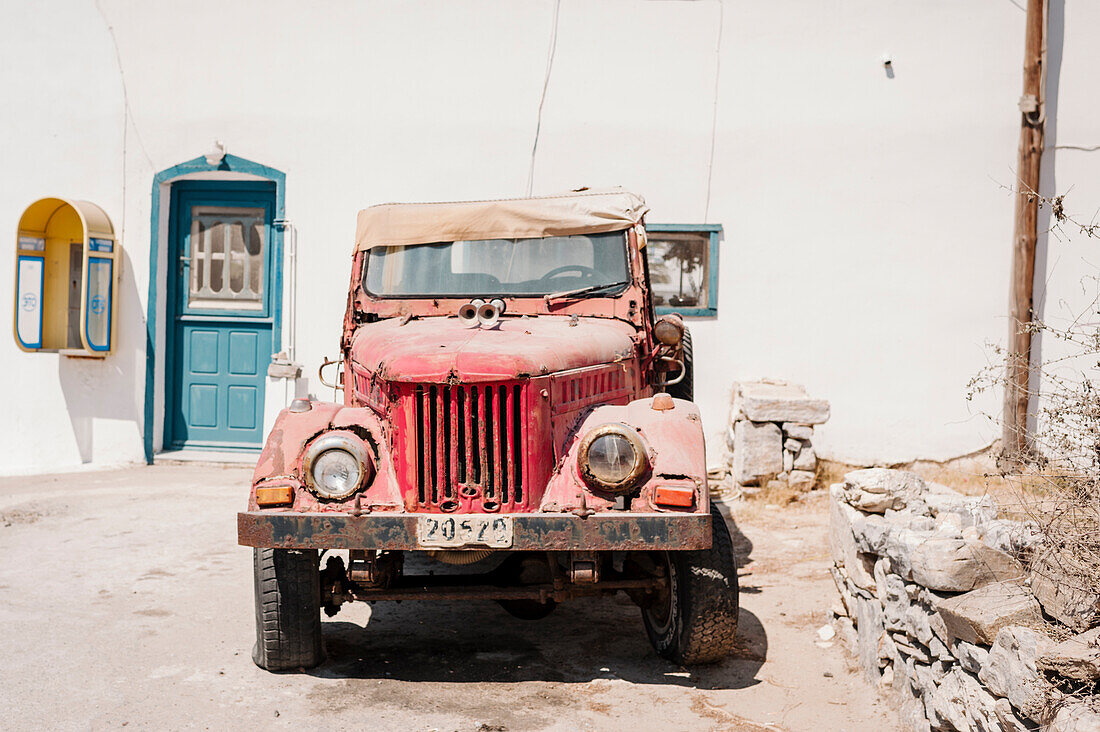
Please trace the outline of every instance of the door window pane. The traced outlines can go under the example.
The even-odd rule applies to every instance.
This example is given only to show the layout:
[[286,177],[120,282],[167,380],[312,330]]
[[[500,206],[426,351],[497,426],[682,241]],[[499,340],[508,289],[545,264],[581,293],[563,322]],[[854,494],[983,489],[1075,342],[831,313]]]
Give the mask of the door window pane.
[[188,304],[189,309],[213,309],[260,310],[263,306],[263,287],[267,228],[265,224],[265,210],[260,208],[192,206],[189,249]]

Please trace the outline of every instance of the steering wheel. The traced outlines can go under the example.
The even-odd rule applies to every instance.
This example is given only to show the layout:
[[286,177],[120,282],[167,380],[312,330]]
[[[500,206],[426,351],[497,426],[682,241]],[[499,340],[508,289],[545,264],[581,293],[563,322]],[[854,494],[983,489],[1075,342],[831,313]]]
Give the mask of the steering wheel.
[[578,272],[582,279],[592,279],[600,276],[600,272],[593,268],[582,265],[569,264],[557,267],[544,274],[540,279],[547,280],[557,277],[562,274],[573,271]]

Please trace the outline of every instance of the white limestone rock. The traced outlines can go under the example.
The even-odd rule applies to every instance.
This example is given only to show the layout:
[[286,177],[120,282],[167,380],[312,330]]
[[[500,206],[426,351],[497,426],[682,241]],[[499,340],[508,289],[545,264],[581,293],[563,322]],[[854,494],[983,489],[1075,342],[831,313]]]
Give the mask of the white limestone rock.
[[979,673],[981,669],[988,660],[989,654],[988,649],[960,640],[955,640],[952,644],[952,650],[961,667],[967,671],[975,674]]
[[1045,612],[1077,632],[1082,632],[1093,626],[1100,617],[1100,592],[1095,578],[1096,568],[1085,563],[1068,548],[1061,549],[1043,546],[1036,549],[1030,568],[1030,584],[1032,591]]
[[880,555],[885,554],[889,533],[895,529],[895,525],[889,524],[879,514],[868,514],[860,512],[856,512],[851,524],[851,528],[858,548],[862,552]]
[[995,704],[995,711],[997,719],[1002,727],[995,732],[1035,732],[1036,726],[1021,719],[1015,712],[1010,702],[1006,699],[1000,697]]
[[813,448],[805,443],[796,454],[794,458],[793,468],[796,470],[815,471],[817,466],[817,459],[816,454]]
[[904,623],[907,634],[918,641],[928,647],[933,639],[934,635],[931,629],[929,620],[931,613],[926,612],[919,604],[911,604],[907,609],[905,614]]
[[885,571],[885,563],[882,559],[875,565],[876,595],[883,606],[884,622],[887,628],[891,630],[902,630],[906,628],[905,620],[910,604],[904,581],[899,576]]
[[1007,698],[1018,713],[1035,722],[1040,722],[1043,711],[1054,689],[1039,674],[1036,664],[1037,657],[1054,647],[1054,642],[1044,634],[1032,629],[1020,626],[1007,626],[1000,630],[986,662],[977,676],[994,695]]
[[877,601],[857,597],[857,618],[856,627],[858,636],[859,662],[865,677],[870,683],[877,683],[879,676],[879,640],[884,632],[881,609]]
[[788,437],[804,441],[808,441],[812,440],[814,430],[813,426],[787,422],[782,425],[783,433]]
[[899,720],[901,732],[931,732],[931,727],[926,717],[923,704],[919,698],[910,697],[904,699],[899,710]]
[[784,471],[783,461],[782,436],[778,426],[769,422],[756,422],[741,420],[734,424],[734,448],[732,464],[733,479],[741,485],[755,484],[768,479]]
[[978,680],[963,670],[957,668],[951,670],[944,676],[935,692],[936,696],[935,704],[941,716],[947,719],[958,730],[991,730],[998,729],[996,706],[997,699],[984,688]]
[[829,403],[824,400],[810,398],[802,386],[793,384],[772,382],[743,382],[734,386],[734,393],[732,411],[735,415],[742,414],[749,420],[757,422],[790,422],[805,425],[821,424],[827,421],[830,415]]
[[980,527],[996,518],[997,512],[996,506],[991,497],[987,496],[976,497],[966,496],[948,487],[933,483],[928,483],[922,497],[932,514],[937,517],[948,515],[958,517],[960,528],[971,526]]
[[971,644],[990,645],[994,642],[1000,630],[1009,625],[1031,625],[1042,620],[1039,604],[1029,590],[1018,581],[1004,581],[991,583],[966,593],[941,600],[936,604],[936,608],[951,638]]
[[1037,658],[1037,667],[1055,673],[1064,678],[1085,682],[1095,682],[1100,680],[1100,626],[1061,642]]
[[1059,708],[1049,726],[1046,728],[1047,732],[1100,732],[1100,699],[1094,698],[1073,703],[1067,704]]
[[991,582],[1022,577],[1022,568],[1009,556],[981,543],[969,542],[962,539],[934,536],[922,542],[912,550],[909,556],[913,581],[931,590],[951,592],[966,592]]
[[829,540],[831,555],[835,563],[844,568],[846,576],[854,585],[872,592],[875,586],[873,575],[873,558],[859,551],[852,530],[853,523],[862,515],[842,500],[842,489],[838,484],[830,488],[829,506],[830,510]]
[[1004,519],[995,519],[985,522],[979,529],[980,538],[987,544],[999,550],[1014,556],[1022,555],[1037,546],[1041,542],[1042,536],[1034,522],[1021,522]]
[[903,732],[931,732],[931,727],[925,715],[923,704],[919,698],[912,697],[905,695],[899,709],[899,729]]
[[790,473],[794,468],[795,456],[793,452],[787,449],[784,449],[783,454],[783,466],[784,472]]
[[870,468],[849,472],[845,477],[845,489],[847,500],[855,507],[864,511],[881,514],[890,509],[897,510],[905,507],[908,500],[920,494],[925,482],[913,473],[882,468]]
[[788,482],[790,488],[798,491],[807,492],[812,490],[816,484],[816,474],[810,471],[796,470],[792,470],[789,475]]
[[901,529],[888,531],[885,535],[885,545],[882,553],[890,559],[892,571],[907,580],[912,580],[912,563],[911,556],[918,548],[932,537],[932,531],[918,531],[905,528]]

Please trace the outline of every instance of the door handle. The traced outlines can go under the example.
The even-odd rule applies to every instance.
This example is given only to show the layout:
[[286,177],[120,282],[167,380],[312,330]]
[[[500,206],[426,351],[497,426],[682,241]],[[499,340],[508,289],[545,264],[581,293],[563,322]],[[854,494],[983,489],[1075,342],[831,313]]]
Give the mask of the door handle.
[[191,257],[188,255],[181,255],[179,258],[178,274],[182,276],[185,264],[188,266],[190,265]]

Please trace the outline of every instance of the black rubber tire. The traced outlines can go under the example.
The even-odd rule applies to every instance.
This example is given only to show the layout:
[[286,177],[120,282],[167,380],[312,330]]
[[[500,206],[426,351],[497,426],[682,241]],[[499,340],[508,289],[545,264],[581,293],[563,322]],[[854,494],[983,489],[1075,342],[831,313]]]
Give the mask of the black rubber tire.
[[253,661],[261,668],[271,671],[280,671],[312,668],[323,660],[321,637],[319,559],[317,550],[296,550],[257,548],[254,552],[254,577],[256,624],[256,641],[252,654]]
[[732,540],[725,519],[712,507],[712,548],[705,550],[686,552],[667,552],[671,589],[671,608],[643,608],[643,620],[651,643],[658,654],[680,665],[693,665],[714,663],[722,660],[734,652],[739,612],[738,582]]
[[693,345],[690,331],[684,328],[682,344],[682,358],[684,366],[684,376],[682,380],[666,387],[667,393],[674,398],[690,401],[694,401]]

